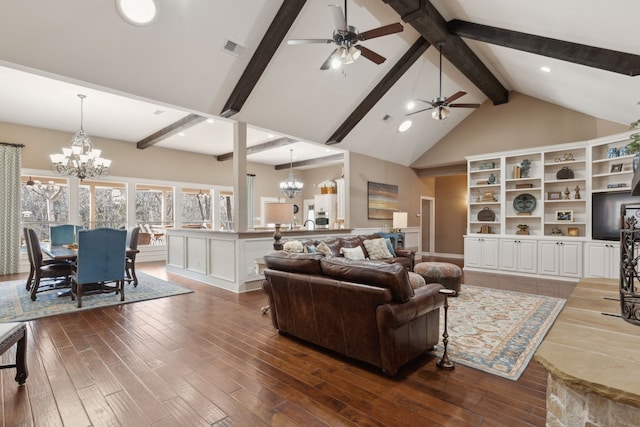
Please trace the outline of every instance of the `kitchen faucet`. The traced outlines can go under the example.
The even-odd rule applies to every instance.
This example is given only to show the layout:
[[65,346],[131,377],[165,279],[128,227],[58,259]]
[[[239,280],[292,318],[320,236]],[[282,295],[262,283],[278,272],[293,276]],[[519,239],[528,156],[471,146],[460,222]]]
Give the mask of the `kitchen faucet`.
[[304,220],[303,227],[303,228],[307,228],[306,227],[307,222],[309,222],[313,225],[313,229],[315,229],[315,222],[313,220],[309,219],[305,221]]

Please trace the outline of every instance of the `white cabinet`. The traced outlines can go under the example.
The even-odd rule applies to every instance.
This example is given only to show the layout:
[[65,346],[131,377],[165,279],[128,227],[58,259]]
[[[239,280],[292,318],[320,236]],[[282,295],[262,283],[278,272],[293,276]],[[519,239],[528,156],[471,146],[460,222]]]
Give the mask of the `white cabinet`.
[[582,278],[582,242],[575,242],[559,240],[538,241],[539,274],[556,276]]
[[345,181],[342,177],[336,180],[337,188],[337,214],[336,219],[339,221],[344,221],[346,217],[346,209],[345,202],[346,204],[345,185]]
[[500,239],[500,270],[535,274],[537,271],[537,241],[533,240],[507,239]]
[[498,269],[499,251],[498,238],[472,237],[467,237],[464,242],[465,246],[464,250],[465,262],[465,266],[488,269]]
[[619,278],[620,264],[620,248],[618,242],[611,242],[593,241],[585,244],[584,265],[584,277]]

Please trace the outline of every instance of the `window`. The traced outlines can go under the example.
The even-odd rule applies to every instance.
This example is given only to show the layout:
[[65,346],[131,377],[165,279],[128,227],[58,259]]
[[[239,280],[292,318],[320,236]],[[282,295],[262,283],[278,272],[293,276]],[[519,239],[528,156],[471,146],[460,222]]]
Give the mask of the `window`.
[[82,181],[79,187],[79,219],[81,224],[86,228],[108,227],[119,228],[125,228],[127,225],[127,203],[126,184],[110,182]]
[[201,227],[212,228],[211,203],[211,191],[207,189],[189,188],[182,188],[181,203],[182,210],[181,220],[182,226],[189,227]]
[[136,214],[135,216],[137,224],[148,224],[154,227],[164,227],[173,225],[173,188],[171,187],[142,184],[136,184]]
[[21,218],[22,226],[33,228],[41,241],[49,239],[49,229],[50,225],[61,224],[69,223],[69,209],[68,202],[69,198],[68,183],[67,179],[56,178],[23,176],[21,188]]
[[220,227],[221,230],[227,230],[229,231],[234,229],[233,200],[233,192],[226,192],[222,191],[220,195],[219,215],[218,215]]

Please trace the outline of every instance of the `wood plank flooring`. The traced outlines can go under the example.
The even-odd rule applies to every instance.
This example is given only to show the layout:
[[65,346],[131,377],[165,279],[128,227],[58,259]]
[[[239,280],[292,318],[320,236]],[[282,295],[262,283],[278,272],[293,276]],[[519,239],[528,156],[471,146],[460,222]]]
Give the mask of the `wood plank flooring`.
[[[56,316],[28,322],[28,365],[30,374],[26,386],[17,387],[14,369],[2,370],[0,415],[5,426],[336,426],[545,426],[546,370],[533,360],[519,380],[515,382],[459,365],[452,371],[439,371],[434,357],[426,355],[401,369],[395,378],[384,377],[378,369],[355,362],[279,334],[274,330],[269,316],[261,316],[260,307],[266,304],[266,296],[260,291],[239,295],[166,273],[163,263],[138,264],[138,270],[190,287],[195,293],[156,300]],[[13,360],[13,350],[3,355],[3,364]],[[1,281],[26,277],[22,275],[0,276]]]

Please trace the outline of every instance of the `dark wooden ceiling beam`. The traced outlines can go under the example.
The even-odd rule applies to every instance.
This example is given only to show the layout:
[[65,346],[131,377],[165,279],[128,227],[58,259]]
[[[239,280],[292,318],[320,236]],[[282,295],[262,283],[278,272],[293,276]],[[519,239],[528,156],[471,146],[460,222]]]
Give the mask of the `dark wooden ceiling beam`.
[[640,56],[622,52],[555,39],[504,29],[458,20],[453,20],[447,23],[447,28],[449,32],[458,36],[519,50],[578,64],[635,77],[640,73]]
[[136,146],[139,149],[145,149],[159,142],[164,139],[204,121],[207,118],[196,114],[190,114],[168,126],[137,142]]
[[344,154],[341,153],[318,158],[301,161],[277,165],[275,166],[275,170],[280,170],[289,169],[290,167],[297,168],[295,167],[311,166],[331,162],[344,161]]
[[285,0],[278,11],[232,92],[221,112],[221,117],[231,117],[239,112],[248,98],[287,33],[305,4],[307,0]]
[[[281,138],[275,139],[267,142],[249,147],[246,148],[247,155],[253,154],[272,149],[289,145],[298,141],[287,137],[283,137]],[[218,161],[232,160],[234,152],[229,152],[216,157]]]
[[366,115],[387,92],[422,55],[430,45],[424,38],[420,37],[382,79],[376,86],[354,110],[325,143],[330,145],[340,143]]
[[434,6],[428,0],[383,0],[399,14],[405,22],[411,25],[432,45],[436,45],[440,42],[444,42],[442,54],[446,59],[462,73],[496,105],[508,102],[508,91],[464,42],[460,37],[448,32],[446,22]]

